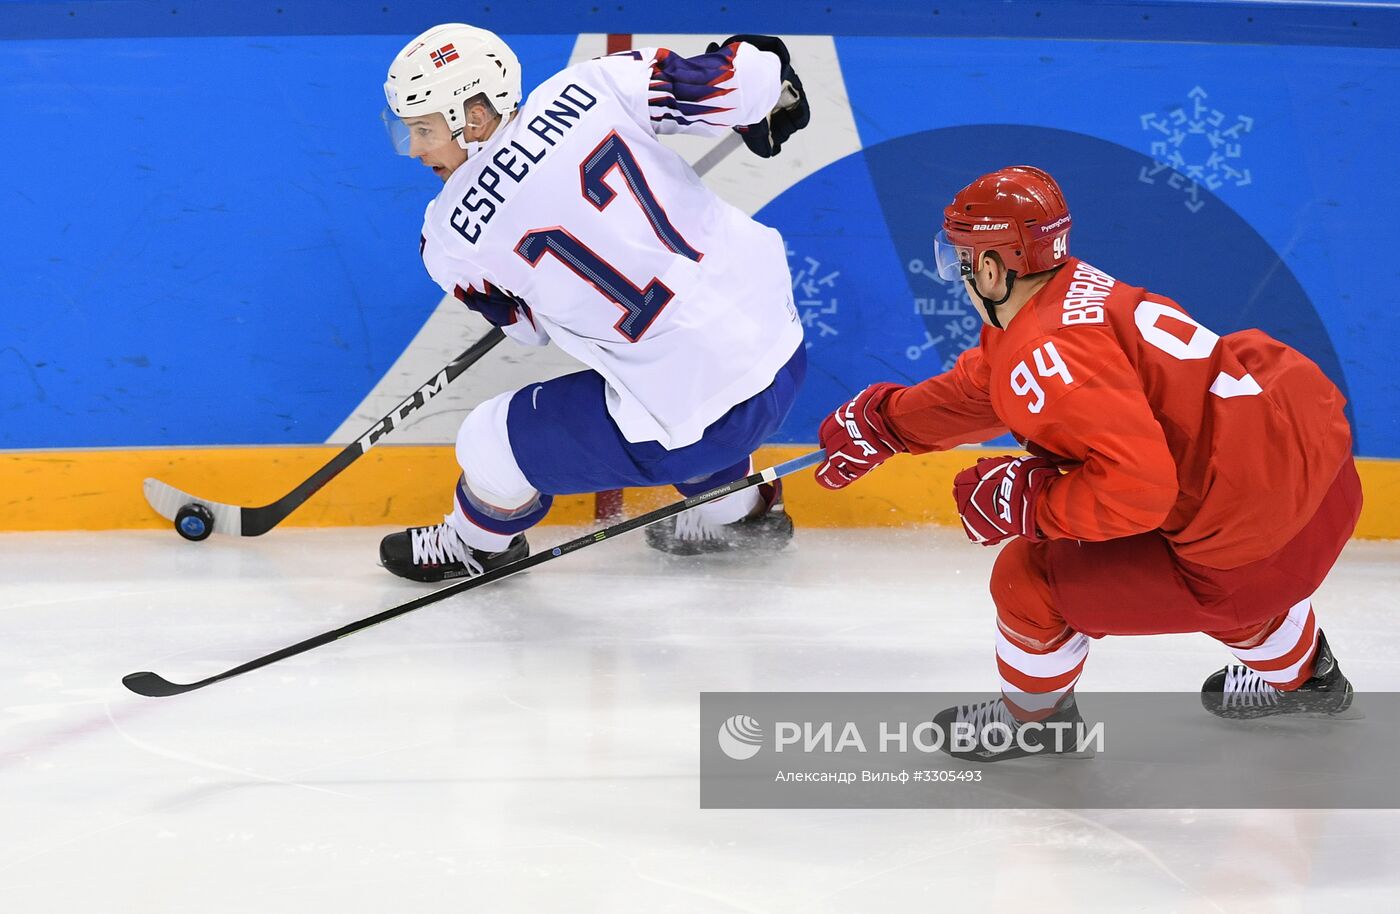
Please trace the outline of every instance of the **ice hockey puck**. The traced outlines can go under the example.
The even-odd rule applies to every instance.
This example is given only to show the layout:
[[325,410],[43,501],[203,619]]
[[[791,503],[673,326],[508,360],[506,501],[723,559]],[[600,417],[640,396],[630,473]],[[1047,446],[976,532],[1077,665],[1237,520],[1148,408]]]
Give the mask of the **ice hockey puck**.
[[174,525],[177,532],[184,538],[191,541],[201,541],[205,539],[214,531],[214,518],[211,511],[204,505],[192,502],[187,504],[180,508],[175,517]]

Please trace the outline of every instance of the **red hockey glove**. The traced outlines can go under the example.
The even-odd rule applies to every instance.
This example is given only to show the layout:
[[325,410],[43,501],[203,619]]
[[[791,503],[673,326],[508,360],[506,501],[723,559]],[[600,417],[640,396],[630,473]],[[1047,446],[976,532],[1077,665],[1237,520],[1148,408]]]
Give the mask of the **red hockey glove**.
[[1044,487],[1059,473],[1052,462],[1037,456],[1025,457],[1003,456],[978,460],[976,465],[963,470],[955,477],[953,493],[966,533],[973,542],[988,546],[995,545],[1012,536],[1022,536],[1035,541],[1044,539],[1035,525],[1035,504]]
[[842,488],[864,475],[890,457],[908,450],[889,429],[885,419],[879,414],[879,408],[892,393],[904,387],[884,381],[867,387],[825,419],[819,429],[819,440],[828,458],[814,473],[819,484],[833,490]]

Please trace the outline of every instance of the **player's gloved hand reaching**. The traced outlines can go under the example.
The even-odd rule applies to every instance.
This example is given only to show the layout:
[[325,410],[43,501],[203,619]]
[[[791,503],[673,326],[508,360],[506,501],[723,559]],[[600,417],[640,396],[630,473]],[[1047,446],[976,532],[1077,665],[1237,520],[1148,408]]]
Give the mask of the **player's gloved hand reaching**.
[[1012,536],[1022,536],[1035,541],[1044,539],[1034,522],[1036,503],[1046,485],[1060,474],[1052,462],[1041,457],[1001,456],[983,459],[955,476],[953,495],[966,532],[972,541],[984,545],[995,545]]
[[901,385],[882,382],[867,387],[825,419],[819,428],[819,441],[827,455],[827,460],[816,469],[815,476],[820,485],[833,490],[845,487],[897,453],[904,453],[909,450],[890,429],[878,409],[893,392],[904,389]]
[[750,150],[761,157],[770,157],[778,154],[783,144],[791,135],[807,126],[810,120],[810,109],[801,81],[791,65],[790,56],[784,42],[778,37],[742,34],[733,36],[720,43],[710,43],[706,53],[712,53],[723,47],[736,42],[743,42],[776,55],[781,63],[780,78],[783,86],[777,104],[765,120],[743,127],[736,128]]
[[454,297],[498,328],[512,325],[520,318],[524,304],[521,300],[510,293],[487,282],[484,291],[478,291],[472,286],[464,290],[459,284],[454,290]]

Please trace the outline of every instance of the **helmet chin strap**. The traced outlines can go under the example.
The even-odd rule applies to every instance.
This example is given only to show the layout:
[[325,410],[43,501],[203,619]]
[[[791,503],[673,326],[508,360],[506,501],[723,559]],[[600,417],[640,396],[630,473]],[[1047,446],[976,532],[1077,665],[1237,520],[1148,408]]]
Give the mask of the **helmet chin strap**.
[[1006,294],[999,299],[993,300],[986,297],[981,292],[975,276],[969,284],[984,306],[989,322],[998,329],[1005,330],[996,313],[996,308],[1006,302],[1010,297],[1017,275],[1016,271],[1007,269]]

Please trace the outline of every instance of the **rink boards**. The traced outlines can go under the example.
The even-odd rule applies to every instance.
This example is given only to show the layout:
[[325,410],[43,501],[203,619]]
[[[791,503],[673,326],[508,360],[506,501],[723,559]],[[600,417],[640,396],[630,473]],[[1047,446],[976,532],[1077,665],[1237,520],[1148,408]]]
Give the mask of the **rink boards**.
[[[141,479],[152,475],[193,494],[218,501],[256,507],[280,497],[330,459],[339,447],[314,447],[105,450],[0,454],[0,492],[4,493],[0,530],[63,530],[167,527],[168,522],[154,513],[141,495]],[[285,521],[290,527],[429,523],[449,508],[451,487],[460,472],[451,446],[385,446],[375,447]],[[951,493],[953,475],[979,458],[1002,450],[961,448],[946,452],[896,458],[848,490],[833,492],[820,488],[806,472],[785,481],[787,507],[800,525],[824,527],[879,527],[926,523],[957,524]],[[1356,535],[1363,538],[1400,538],[1400,462],[1360,458],[1358,465],[1367,497]],[[591,494],[558,497],[545,523],[579,525],[594,520],[595,498]],[[625,507],[630,515],[677,497],[667,488],[625,491]],[[813,445],[765,446],[755,457],[756,467],[772,465],[811,450]]]
[[[1400,538],[1400,390],[1394,368],[1400,325],[1386,319],[1394,275],[1379,252],[1400,249],[1400,232],[1374,176],[1388,174],[1400,126],[1386,114],[1400,95],[1400,11],[1369,4],[1160,3],[1009,5],[992,22],[975,3],[943,3],[934,11],[889,0],[853,5],[743,3],[566,11],[531,2],[471,12],[512,41],[530,85],[567,64],[625,47],[663,46],[694,54],[720,33],[755,31],[787,35],[813,106],[813,124],[771,161],[740,153],[712,162],[713,139],[667,138],[725,200],[783,233],[808,347],[808,381],[762,462],[809,448],[823,415],[872,380],[912,383],[945,370],[976,337],[979,321],[959,288],[941,283],[927,266],[939,208],[971,175],[1012,162],[1033,161],[1059,176],[1075,210],[1074,252],[1124,280],[1170,295],[1216,332],[1259,327],[1311,356],[1345,393],[1368,497],[1360,535]],[[104,140],[100,169],[79,172],[35,142],[0,150],[0,195],[9,201],[0,254],[7,306],[0,309],[0,530],[156,527],[165,524],[141,500],[141,479],[152,475],[209,499],[258,505],[284,494],[436,372],[483,329],[429,282],[415,254],[421,210],[435,182],[388,151],[376,114],[384,61],[436,10],[427,3],[378,7],[294,0],[275,9],[214,3],[172,11],[149,4],[11,2],[0,3],[0,71],[14,88],[19,123],[80,122]],[[464,414],[488,395],[579,368],[565,356],[503,346],[287,521],[295,525],[421,523],[440,515],[456,470],[449,445]],[[831,494],[794,479],[788,501],[804,525],[871,525],[951,521],[950,478],[979,451],[896,461],[851,491]],[[560,498],[551,519],[575,523],[594,517],[592,497]],[[225,142],[201,140],[211,97]]]

